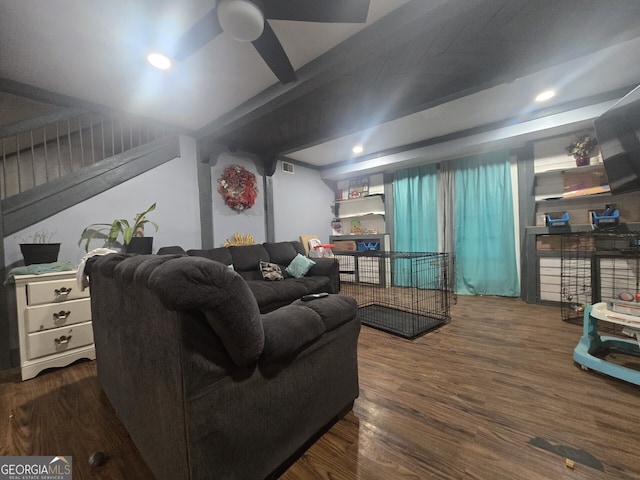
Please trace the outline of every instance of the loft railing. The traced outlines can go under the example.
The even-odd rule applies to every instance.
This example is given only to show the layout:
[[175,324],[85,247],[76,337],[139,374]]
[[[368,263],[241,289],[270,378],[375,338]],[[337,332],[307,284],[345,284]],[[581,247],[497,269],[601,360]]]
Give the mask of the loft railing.
[[34,121],[21,122],[0,128],[0,200],[19,194],[57,178],[63,177],[108,158],[166,136],[168,132],[135,119],[83,111],[76,109],[70,109],[63,112],[44,116]]

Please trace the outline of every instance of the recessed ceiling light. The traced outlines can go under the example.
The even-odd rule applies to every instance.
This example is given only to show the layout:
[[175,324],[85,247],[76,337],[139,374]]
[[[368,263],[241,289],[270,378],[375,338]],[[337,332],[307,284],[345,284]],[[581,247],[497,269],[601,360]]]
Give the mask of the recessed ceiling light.
[[352,151],[355,155],[356,154],[362,153],[364,149],[363,146],[358,144],[359,145],[355,145],[352,149]]
[[171,66],[171,60],[166,56],[162,54],[158,53],[150,53],[147,57],[147,61],[153,66],[161,70],[168,70]]
[[543,102],[548,100],[552,98],[556,95],[556,91],[551,89],[542,92],[536,96],[535,101],[538,102]]

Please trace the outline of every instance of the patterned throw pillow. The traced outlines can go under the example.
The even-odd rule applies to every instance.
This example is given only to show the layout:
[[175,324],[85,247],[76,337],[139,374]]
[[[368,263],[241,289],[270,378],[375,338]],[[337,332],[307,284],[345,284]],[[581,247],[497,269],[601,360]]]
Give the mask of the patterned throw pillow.
[[283,275],[280,267],[276,264],[263,261],[260,261],[260,269],[264,280],[274,281],[285,280]]
[[287,267],[285,270],[288,274],[296,278],[300,278],[304,277],[309,270],[317,263],[298,253]]

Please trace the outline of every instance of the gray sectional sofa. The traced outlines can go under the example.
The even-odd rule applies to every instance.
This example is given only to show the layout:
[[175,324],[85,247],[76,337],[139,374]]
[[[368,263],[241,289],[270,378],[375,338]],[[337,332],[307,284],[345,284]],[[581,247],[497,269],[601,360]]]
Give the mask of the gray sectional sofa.
[[354,299],[336,294],[305,302],[298,300],[262,315],[255,297],[242,275],[219,262],[198,256],[113,254],[89,259],[85,268],[90,280],[92,314],[99,383],[141,454],[158,479],[259,479],[277,477],[320,433],[349,410],[358,394],[357,345],[360,326]]
[[[184,254],[205,257],[230,266],[246,280],[249,287],[254,295],[262,313],[267,313],[290,303],[306,294],[323,292],[337,294],[340,287],[339,266],[335,258],[320,258],[312,259],[315,264],[302,278],[295,278],[286,273],[286,269],[297,255],[305,256],[305,250],[299,241],[287,241],[245,246],[236,246],[197,250],[193,249],[185,251],[180,247],[165,247],[160,249],[158,253]],[[260,269],[260,261],[277,264],[284,274],[284,281],[273,281],[265,280]]]

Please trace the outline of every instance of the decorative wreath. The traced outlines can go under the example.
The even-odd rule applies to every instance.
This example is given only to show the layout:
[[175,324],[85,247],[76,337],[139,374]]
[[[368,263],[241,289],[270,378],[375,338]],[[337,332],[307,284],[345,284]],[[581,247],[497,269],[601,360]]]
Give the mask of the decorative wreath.
[[218,191],[222,196],[226,205],[235,211],[242,212],[250,208],[254,205],[257,194],[256,179],[256,175],[239,165],[229,165],[224,170],[218,181]]

